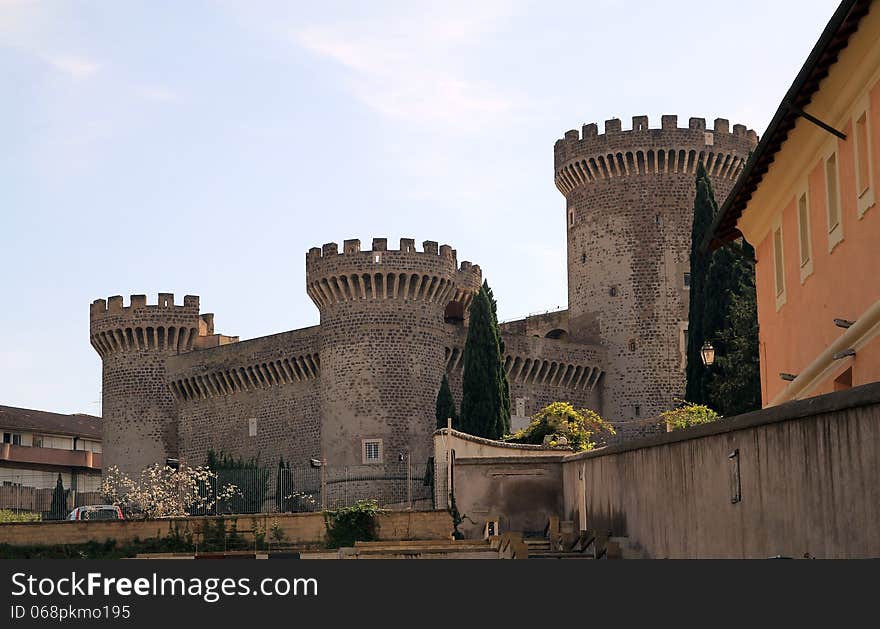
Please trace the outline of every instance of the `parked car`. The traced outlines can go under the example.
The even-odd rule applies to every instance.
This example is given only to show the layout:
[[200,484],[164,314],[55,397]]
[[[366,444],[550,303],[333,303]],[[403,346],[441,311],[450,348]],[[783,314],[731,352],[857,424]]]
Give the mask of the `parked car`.
[[123,520],[124,516],[120,507],[113,505],[88,505],[78,507],[71,511],[67,518],[69,520],[87,520],[91,521],[106,520]]

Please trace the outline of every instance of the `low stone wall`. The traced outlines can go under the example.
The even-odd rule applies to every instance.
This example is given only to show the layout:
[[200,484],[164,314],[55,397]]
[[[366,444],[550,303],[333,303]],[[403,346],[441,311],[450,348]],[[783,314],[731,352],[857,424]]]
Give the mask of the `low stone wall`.
[[[102,542],[112,539],[121,544],[136,539],[163,538],[175,532],[193,534],[197,540],[205,526],[218,518],[214,517],[191,517],[155,520],[99,521],[94,522],[74,521],[0,524],[0,543],[19,545],[77,544],[91,541]],[[271,514],[224,516],[227,529],[235,519],[238,533],[246,539],[252,539],[254,526],[269,532],[276,523],[283,532],[285,544],[319,545],[324,542],[326,530],[323,515],[319,513]],[[451,515],[446,511],[401,511],[387,513],[378,517],[378,539],[382,541],[405,540],[433,540],[450,539],[453,528]]]
[[777,556],[831,558],[880,557],[880,382],[725,419],[709,424],[584,453],[557,455],[527,456],[510,449],[512,456],[500,457],[501,447],[472,450],[469,458],[455,458],[452,479],[457,509],[468,518],[459,528],[469,538],[480,537],[485,520],[499,520],[501,532],[542,530],[551,515],[574,522],[575,530],[593,529],[627,537],[633,548],[643,556],[657,558],[763,558]]
[[637,442],[565,458],[565,518],[573,520],[583,528],[608,529],[616,535],[627,535],[650,558],[757,558],[777,556],[832,558],[880,556],[880,383],[790,403]]

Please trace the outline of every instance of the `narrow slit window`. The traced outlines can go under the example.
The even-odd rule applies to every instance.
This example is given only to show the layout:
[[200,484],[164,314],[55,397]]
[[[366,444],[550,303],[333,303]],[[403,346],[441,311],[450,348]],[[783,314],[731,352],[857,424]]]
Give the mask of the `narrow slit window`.
[[870,186],[870,178],[868,145],[868,133],[867,112],[865,111],[857,118],[855,126],[856,131],[855,136],[857,164],[856,163],[857,186],[857,193],[860,198],[867,192]]
[[775,286],[777,298],[781,297],[785,291],[784,280],[784,262],[782,236],[782,230],[779,226],[774,232],[773,238],[774,254],[775,278]]
[[807,194],[801,194],[798,198],[798,216],[799,234],[800,256],[800,263],[801,267],[807,266],[811,259],[809,220],[809,211],[807,198]]
[[840,224],[840,215],[837,169],[836,154],[832,154],[826,161],[826,176],[827,196],[828,218],[828,229],[830,234]]

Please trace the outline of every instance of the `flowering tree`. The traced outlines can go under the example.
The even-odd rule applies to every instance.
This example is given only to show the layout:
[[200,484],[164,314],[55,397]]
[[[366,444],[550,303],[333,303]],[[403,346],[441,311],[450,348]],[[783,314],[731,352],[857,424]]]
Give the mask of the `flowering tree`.
[[563,445],[576,451],[590,450],[605,443],[607,437],[616,434],[612,425],[592,410],[586,409],[576,410],[569,402],[553,402],[534,415],[529,426],[510,437],[507,441],[534,444],[545,444],[554,447]]
[[707,406],[689,402],[681,401],[677,408],[663,412],[660,415],[667,428],[667,431],[682,429],[715,421],[721,417],[715,411]]
[[128,513],[142,514],[146,518],[189,516],[192,512],[212,509],[217,504],[228,500],[241,493],[235,485],[228,484],[218,489],[216,485],[217,474],[207,468],[182,465],[177,469],[155,464],[143,470],[137,479],[130,477],[114,466],[109,467],[102,483],[102,492],[107,496],[110,503],[119,506]]

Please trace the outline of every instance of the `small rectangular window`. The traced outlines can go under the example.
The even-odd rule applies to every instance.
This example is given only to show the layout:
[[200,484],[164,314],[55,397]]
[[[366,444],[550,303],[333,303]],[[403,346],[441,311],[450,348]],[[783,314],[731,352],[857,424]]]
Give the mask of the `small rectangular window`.
[[684,289],[690,289],[691,285],[691,273],[688,272],[683,274],[683,285]]
[[785,290],[784,277],[784,258],[782,234],[782,229],[780,225],[774,230],[773,237],[774,258],[775,286],[777,301],[783,296]]
[[382,458],[382,439],[367,439],[362,441],[362,462],[365,464],[380,463]]
[[569,225],[572,226],[573,226],[574,222],[574,214],[573,212],[569,212]]
[[249,437],[253,437],[257,436],[257,418],[249,418],[248,423],[248,431]]

